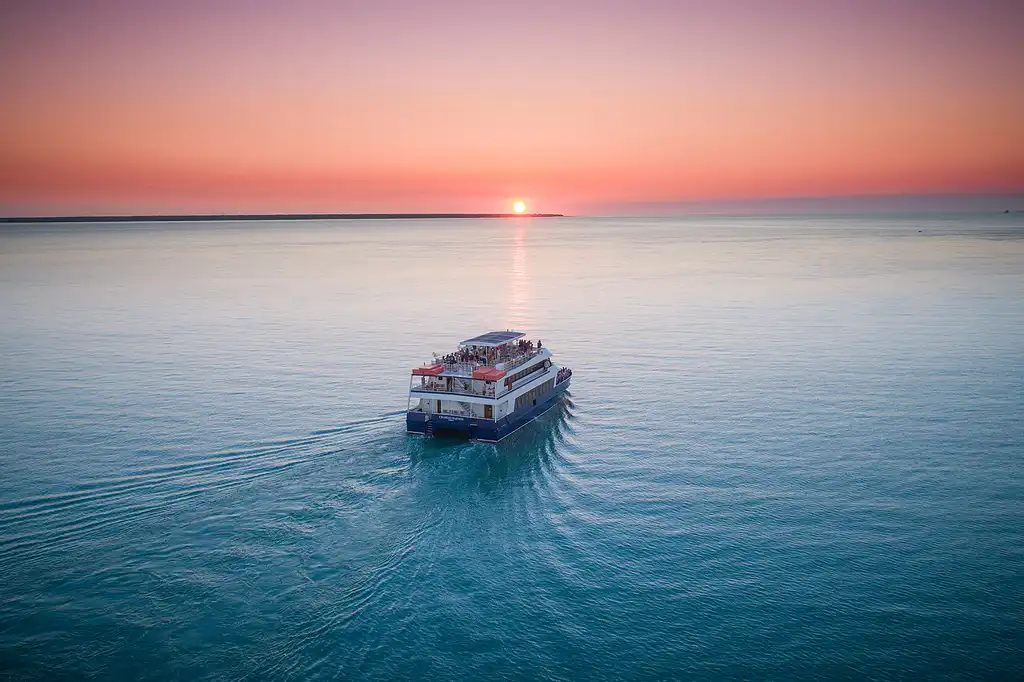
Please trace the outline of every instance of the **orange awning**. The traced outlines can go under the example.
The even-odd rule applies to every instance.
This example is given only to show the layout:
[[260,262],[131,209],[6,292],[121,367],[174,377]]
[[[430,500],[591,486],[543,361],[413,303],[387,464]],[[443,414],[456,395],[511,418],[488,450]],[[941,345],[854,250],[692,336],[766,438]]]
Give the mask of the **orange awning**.
[[440,375],[444,370],[444,363],[437,363],[429,366],[415,368],[411,371],[413,375],[429,375],[433,376]]
[[506,372],[492,367],[482,367],[475,370],[472,375],[474,379],[481,379],[489,381],[495,381],[505,376]]

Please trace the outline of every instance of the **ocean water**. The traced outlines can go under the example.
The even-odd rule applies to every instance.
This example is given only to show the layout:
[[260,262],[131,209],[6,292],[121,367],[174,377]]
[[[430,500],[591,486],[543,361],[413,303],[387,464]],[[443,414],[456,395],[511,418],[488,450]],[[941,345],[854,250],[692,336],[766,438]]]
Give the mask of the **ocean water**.
[[[610,680],[1022,679],[1024,668],[1024,218],[995,216],[759,217],[3,226],[0,238],[0,676],[6,679],[301,680],[483,679]],[[409,437],[403,420],[409,369],[477,332],[507,328],[527,330],[575,370],[570,397],[560,406],[498,446]]]

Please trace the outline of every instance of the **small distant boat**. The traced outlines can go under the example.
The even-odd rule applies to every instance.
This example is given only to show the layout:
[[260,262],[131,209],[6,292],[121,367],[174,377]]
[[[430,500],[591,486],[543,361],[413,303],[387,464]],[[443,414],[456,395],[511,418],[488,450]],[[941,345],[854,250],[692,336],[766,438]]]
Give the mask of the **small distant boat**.
[[527,340],[524,333],[513,331],[493,331],[461,342],[455,352],[439,356],[412,370],[407,417],[407,432],[431,436],[440,431],[463,434],[473,441],[498,442],[555,405],[569,386],[573,370],[554,364],[551,351],[540,342]]

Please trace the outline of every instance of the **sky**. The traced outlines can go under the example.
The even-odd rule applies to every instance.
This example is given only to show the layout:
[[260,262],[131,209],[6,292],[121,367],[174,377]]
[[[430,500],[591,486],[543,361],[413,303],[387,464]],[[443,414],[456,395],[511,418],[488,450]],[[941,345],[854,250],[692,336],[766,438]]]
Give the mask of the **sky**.
[[646,207],[787,197],[1016,194],[1024,192],[1024,2],[920,0],[798,1],[522,0],[518,2],[395,0],[313,2],[207,1],[37,1],[0,6],[0,215],[174,213],[507,211],[518,197],[536,212],[615,213]]

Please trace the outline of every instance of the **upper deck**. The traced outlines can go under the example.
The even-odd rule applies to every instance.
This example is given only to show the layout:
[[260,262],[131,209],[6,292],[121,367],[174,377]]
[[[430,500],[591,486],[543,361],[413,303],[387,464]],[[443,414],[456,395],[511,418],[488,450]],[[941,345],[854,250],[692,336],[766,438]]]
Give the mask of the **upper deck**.
[[490,332],[462,342],[456,351],[440,355],[435,353],[433,358],[420,367],[412,370],[413,375],[438,376],[446,376],[490,380],[497,380],[513,369],[522,365],[541,354],[544,350],[541,341],[528,341],[522,332],[504,331],[506,332]]

